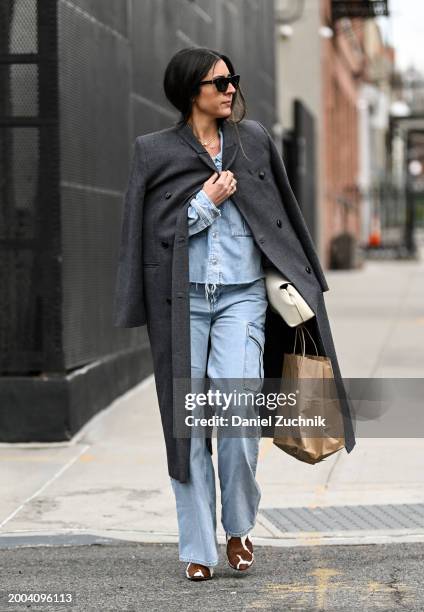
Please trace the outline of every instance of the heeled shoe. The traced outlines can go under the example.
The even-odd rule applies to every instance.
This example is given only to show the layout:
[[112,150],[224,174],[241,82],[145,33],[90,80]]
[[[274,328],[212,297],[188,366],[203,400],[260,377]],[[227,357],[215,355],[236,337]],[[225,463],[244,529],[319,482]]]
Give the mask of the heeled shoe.
[[201,564],[189,562],[186,568],[185,572],[186,576],[189,580],[198,581],[211,579],[213,576],[213,568]]
[[240,571],[245,571],[249,569],[253,563],[254,559],[253,548],[253,544],[248,535],[240,537],[230,536],[226,533],[227,545],[227,556],[229,565],[234,569]]

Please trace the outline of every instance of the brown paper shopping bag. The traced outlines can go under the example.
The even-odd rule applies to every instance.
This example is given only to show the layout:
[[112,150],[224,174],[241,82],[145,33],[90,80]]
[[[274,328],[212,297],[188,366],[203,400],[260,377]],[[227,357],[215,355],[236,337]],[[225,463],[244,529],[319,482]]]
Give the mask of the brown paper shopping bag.
[[[296,402],[291,405],[279,406],[277,415],[288,418],[304,417],[306,423],[317,423],[313,426],[301,424],[286,426],[276,426],[280,419],[276,419],[273,443],[278,447],[299,460],[312,464],[322,461],[330,455],[342,449],[345,443],[343,419],[339,400],[335,391],[334,375],[330,358],[318,355],[305,355],[305,346],[304,329],[308,332],[316,348],[315,343],[308,329],[302,325],[296,328],[294,352],[285,354],[284,359],[282,377],[282,389],[293,389],[297,386],[298,392]],[[295,354],[298,329],[300,331],[302,354]],[[319,424],[320,420],[326,424]]]

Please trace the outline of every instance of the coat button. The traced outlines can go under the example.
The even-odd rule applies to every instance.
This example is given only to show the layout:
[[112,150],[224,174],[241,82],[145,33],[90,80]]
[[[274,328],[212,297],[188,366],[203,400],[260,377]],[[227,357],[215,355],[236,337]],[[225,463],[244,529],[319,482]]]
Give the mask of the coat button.
[[260,171],[259,173],[259,177],[260,179],[264,179],[265,177],[265,173],[264,171]]
[[166,297],[166,301],[169,305],[170,303],[171,305],[172,299],[168,297],[167,299]]
[[277,220],[276,222],[278,227],[281,227],[282,225],[281,219],[277,219]]
[[165,198],[168,199],[172,196],[172,193],[171,192],[167,192],[165,195]]
[[307,273],[311,273],[311,269],[308,265],[307,267],[306,265],[305,270]]
[[169,243],[166,241],[161,241],[161,243],[162,247],[167,248],[169,247]]

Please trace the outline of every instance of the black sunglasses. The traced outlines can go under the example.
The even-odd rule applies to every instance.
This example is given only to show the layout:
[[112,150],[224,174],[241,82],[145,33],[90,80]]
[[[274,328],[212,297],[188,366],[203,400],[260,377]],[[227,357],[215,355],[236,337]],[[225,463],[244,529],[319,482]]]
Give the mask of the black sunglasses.
[[221,76],[214,78],[216,79],[201,81],[198,85],[207,84],[214,84],[219,92],[226,92],[226,91],[230,82],[237,91],[239,83],[240,75],[236,74],[228,77]]

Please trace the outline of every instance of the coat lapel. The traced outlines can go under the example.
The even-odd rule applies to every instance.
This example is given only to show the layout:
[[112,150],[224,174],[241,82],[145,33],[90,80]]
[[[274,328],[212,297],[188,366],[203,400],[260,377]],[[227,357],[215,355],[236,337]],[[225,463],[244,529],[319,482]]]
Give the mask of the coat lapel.
[[[223,170],[229,169],[236,155],[238,149],[235,129],[231,123],[226,120],[222,124],[224,150],[222,158],[223,161],[222,166]],[[201,160],[214,172],[216,171],[216,167],[208,152],[196,138],[190,126],[186,123],[178,128],[178,133],[181,139],[188,145],[195,150]]]
[[236,129],[232,124],[225,120],[222,125],[223,137],[224,148],[222,160],[222,166],[223,170],[229,169],[235,158],[238,150],[238,143],[236,133]]

